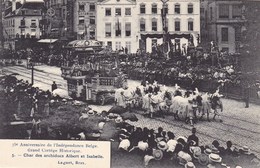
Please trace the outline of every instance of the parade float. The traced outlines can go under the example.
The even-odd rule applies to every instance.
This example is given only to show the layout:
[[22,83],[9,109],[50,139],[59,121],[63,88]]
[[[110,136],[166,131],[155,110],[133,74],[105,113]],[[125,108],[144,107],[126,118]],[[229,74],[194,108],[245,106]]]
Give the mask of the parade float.
[[98,104],[103,105],[108,102],[114,100],[115,89],[123,86],[126,82],[126,77],[123,73],[119,71],[118,66],[118,52],[113,52],[106,48],[102,47],[102,45],[99,41],[89,40],[76,40],[69,43],[65,48],[67,50],[67,54],[63,61],[63,65],[61,68],[62,76],[66,81],[67,79],[68,93],[72,98],[77,98],[86,101],[91,101]]

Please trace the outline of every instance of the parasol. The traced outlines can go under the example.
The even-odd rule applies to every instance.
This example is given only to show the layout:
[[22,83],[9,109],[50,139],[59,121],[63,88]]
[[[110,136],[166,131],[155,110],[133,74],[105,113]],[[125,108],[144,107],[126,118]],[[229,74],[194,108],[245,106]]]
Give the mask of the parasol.
[[69,98],[68,93],[66,90],[62,89],[56,89],[52,92],[54,96],[60,96],[62,98]]

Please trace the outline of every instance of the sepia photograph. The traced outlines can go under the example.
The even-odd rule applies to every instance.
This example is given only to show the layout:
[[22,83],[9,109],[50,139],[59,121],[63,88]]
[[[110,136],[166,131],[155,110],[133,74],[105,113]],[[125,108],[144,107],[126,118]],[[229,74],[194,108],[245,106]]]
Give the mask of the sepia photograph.
[[260,162],[260,10],[260,0],[0,0],[0,149],[0,168],[31,168],[37,165],[41,168],[249,168],[260,168]]

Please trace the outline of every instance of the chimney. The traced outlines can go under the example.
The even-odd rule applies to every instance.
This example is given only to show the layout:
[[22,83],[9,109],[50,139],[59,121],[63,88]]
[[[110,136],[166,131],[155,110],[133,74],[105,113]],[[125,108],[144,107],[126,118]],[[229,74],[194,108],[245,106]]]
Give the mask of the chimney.
[[16,0],[12,0],[12,12],[16,10]]

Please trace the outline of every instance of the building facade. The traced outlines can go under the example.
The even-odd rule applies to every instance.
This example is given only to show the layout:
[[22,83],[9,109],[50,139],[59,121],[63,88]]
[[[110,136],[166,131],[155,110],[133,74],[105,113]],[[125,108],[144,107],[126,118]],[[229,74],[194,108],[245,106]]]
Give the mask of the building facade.
[[[134,54],[139,48],[144,46],[146,52],[152,52],[153,46],[163,43],[163,36],[164,32],[163,28],[162,17],[163,4],[161,1],[153,0],[139,0],[135,1],[125,0],[106,0],[98,3],[97,8],[97,39],[104,42],[107,45],[111,45],[114,51],[123,47],[129,48]],[[173,0],[168,0],[164,6],[166,13],[166,26],[171,38],[173,44],[178,43],[178,47],[188,43],[191,36],[196,47],[198,43],[197,38],[200,34],[200,5],[199,0],[180,0],[177,2]]]
[[74,27],[73,28],[74,20],[74,16],[73,18],[74,12],[74,0],[45,0],[45,9],[43,17],[44,17],[43,22],[45,35],[44,33],[44,38],[68,39],[73,39],[75,38]]
[[97,40],[98,40],[104,43],[104,45],[111,46],[113,50],[121,50],[122,48],[126,49],[128,53],[135,53],[138,48],[138,27],[136,11],[136,2],[129,0],[105,0],[97,3]]
[[166,28],[170,35],[173,44],[178,44],[179,47],[184,45],[188,46],[188,42],[192,36],[195,47],[198,43],[197,39],[200,34],[200,5],[199,0],[178,0],[180,1],[171,0],[167,1],[164,7],[162,1],[152,0],[137,0],[137,9],[138,33],[141,39],[145,41],[145,47],[147,52],[151,52],[153,47],[151,47],[163,43],[163,29],[162,18],[161,16],[164,8],[166,15]]
[[42,12],[43,2],[30,2],[32,1],[27,2],[25,1],[17,2],[14,0],[12,0],[12,4],[11,2],[9,6],[8,3],[5,10],[5,17],[4,15],[3,25],[4,43],[6,48],[9,48],[14,49],[19,41],[20,43],[22,39],[37,39],[41,38],[42,34],[42,28],[40,22],[42,19]]
[[96,39],[96,1],[98,0],[77,0],[75,1],[74,10],[74,29],[77,34],[77,39],[94,40]]
[[246,21],[245,17],[244,16],[244,6],[242,0],[209,0],[208,5],[208,10],[207,8],[208,13],[207,17],[208,23],[208,36],[210,41],[215,41],[219,49],[219,51],[226,51],[230,53],[238,53],[240,52],[241,30]]

